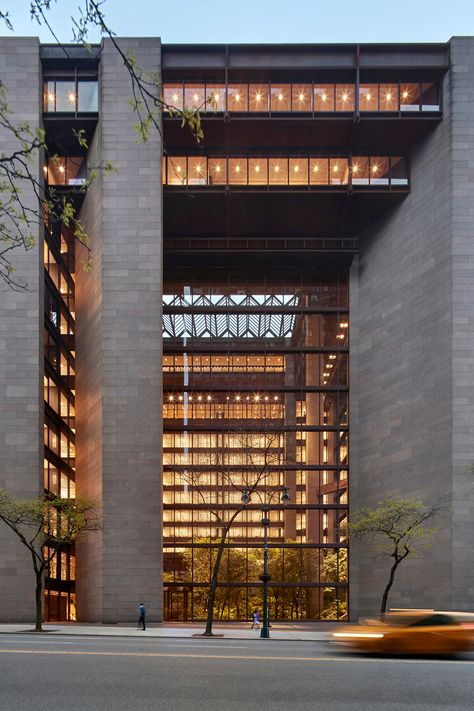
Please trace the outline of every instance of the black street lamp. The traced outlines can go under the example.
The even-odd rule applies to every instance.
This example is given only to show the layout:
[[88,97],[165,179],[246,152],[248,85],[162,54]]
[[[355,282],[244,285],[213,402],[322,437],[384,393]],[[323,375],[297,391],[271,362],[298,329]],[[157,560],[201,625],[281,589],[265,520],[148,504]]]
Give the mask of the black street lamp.
[[[276,489],[272,492],[267,502],[262,505],[262,518],[261,523],[264,529],[263,566],[263,574],[259,576],[263,584],[263,623],[260,635],[261,638],[270,638],[270,625],[268,599],[268,584],[272,577],[268,573],[268,531],[270,523],[269,515],[271,502],[273,498],[277,493],[281,492],[280,501],[284,504],[289,503],[290,499],[289,491],[288,487],[284,486]],[[246,504],[250,502],[250,492],[247,488],[242,495],[242,503]]]

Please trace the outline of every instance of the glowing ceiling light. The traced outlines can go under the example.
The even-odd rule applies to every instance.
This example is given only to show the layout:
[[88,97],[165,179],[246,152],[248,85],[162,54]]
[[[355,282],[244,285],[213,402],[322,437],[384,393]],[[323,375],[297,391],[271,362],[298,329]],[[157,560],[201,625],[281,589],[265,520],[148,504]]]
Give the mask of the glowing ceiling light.
[[44,166],[43,167],[43,171],[46,173],[48,169],[46,165]]
[[238,173],[240,172],[240,167],[241,166],[237,165],[235,167],[235,172]]
[[280,102],[283,101],[284,96],[282,95],[284,94],[280,93],[278,95],[278,99]]
[[267,396],[265,396],[264,400],[265,398],[265,401],[268,401],[269,397]]
[[301,92],[298,97],[300,102],[303,102],[305,98],[305,94],[302,92]]
[[352,168],[353,173],[356,173],[358,170],[358,165],[356,164],[354,164]]
[[250,397],[248,396],[246,396],[246,400],[249,401]]
[[275,165],[274,167],[274,171],[278,173],[280,168],[279,165]]
[[336,359],[336,355],[335,354],[331,354],[330,356],[329,354],[329,359],[333,360]]
[[315,164],[313,168],[314,172],[318,172],[319,170],[319,165]]
[[220,165],[216,165],[216,169],[215,167],[216,173],[220,173],[221,169]]
[[71,102],[74,103],[76,98],[74,93],[70,92],[72,93],[69,93],[68,97]]
[[277,401],[278,400],[278,396],[274,396],[274,400]]
[[181,394],[178,398],[179,401],[183,401],[183,397]]
[[177,171],[179,174],[182,170],[182,167],[181,166],[177,166]]
[[327,100],[327,96],[324,92],[321,97],[323,102],[326,102]]
[[387,92],[385,96],[387,102],[390,102],[392,100],[392,96],[390,92]]
[[338,333],[336,337],[339,339],[344,339],[344,337],[345,337],[343,333],[340,333],[339,335]]
[[336,163],[333,167],[333,172],[338,172],[339,167]]
[[59,172],[64,173],[65,171],[65,167],[62,165],[60,165],[59,168]]
[[198,174],[200,174],[202,170],[202,166],[199,164],[197,164],[195,169]]
[[212,398],[209,394],[207,397],[207,401],[211,401]]
[[178,100],[178,96],[175,92],[172,96],[172,100],[175,102],[179,101]]
[[378,165],[376,164],[375,163],[372,167],[372,170],[375,174],[378,170]]
[[55,95],[50,93],[49,95],[48,93],[48,99],[50,102],[54,102],[55,98]]
[[255,399],[254,397],[255,401],[256,401],[258,402],[260,398],[260,397],[259,395],[255,395]]
[[409,95],[409,92],[406,90],[404,90],[402,94],[402,97],[405,99],[407,99]]
[[200,394],[198,397],[198,401],[202,401],[202,397]]
[[255,167],[255,172],[258,173],[260,172],[260,166],[257,164]]
[[199,100],[199,95],[196,93],[193,94],[193,99],[194,103],[197,103]]
[[346,102],[348,99],[348,94],[343,92],[342,97],[343,102]]
[[327,381],[325,380],[323,380],[323,384],[326,385],[327,383]]
[[348,328],[348,324],[349,325],[347,321],[343,322],[342,322],[339,324],[340,328]]
[[170,402],[174,401],[174,399],[173,395],[170,395],[168,399]]
[[235,399],[237,400],[235,401],[240,401],[240,399],[241,399],[239,395],[237,395]]
[[192,399],[193,399],[191,395],[189,398],[190,403],[191,401],[192,403]]
[[259,102],[260,102],[262,98],[262,94],[258,92],[257,92],[255,96],[256,101]]
[[299,172],[299,167],[300,166],[296,165],[294,167],[294,172],[297,172],[295,173]]

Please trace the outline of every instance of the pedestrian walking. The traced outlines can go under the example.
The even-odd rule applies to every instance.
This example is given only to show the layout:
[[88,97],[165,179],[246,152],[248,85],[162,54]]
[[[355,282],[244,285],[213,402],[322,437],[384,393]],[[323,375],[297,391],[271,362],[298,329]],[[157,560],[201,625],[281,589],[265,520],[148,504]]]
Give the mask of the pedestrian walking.
[[256,629],[256,630],[260,629],[260,623],[261,619],[260,617],[260,613],[258,609],[255,609],[252,614],[252,622],[251,629]]
[[139,628],[141,624],[143,631],[145,631],[146,627],[146,611],[143,602],[141,602],[139,606],[139,615],[138,628]]

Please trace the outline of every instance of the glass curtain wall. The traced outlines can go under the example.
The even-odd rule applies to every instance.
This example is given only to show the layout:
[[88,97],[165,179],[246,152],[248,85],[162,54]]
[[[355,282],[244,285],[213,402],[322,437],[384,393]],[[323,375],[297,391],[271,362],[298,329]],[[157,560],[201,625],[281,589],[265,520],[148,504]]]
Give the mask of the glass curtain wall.
[[[43,473],[45,494],[52,497],[75,498],[75,335],[74,238],[67,228],[51,217],[45,223],[45,236],[43,245],[45,278],[44,351],[45,364],[44,379],[44,464]],[[75,573],[75,553],[73,544],[63,547],[53,558],[46,571],[45,580],[45,621],[76,620]]]
[[[348,285],[345,276],[326,280],[200,282],[168,284],[164,298],[164,487],[164,581],[165,619],[174,620],[197,620],[205,617],[211,571],[223,527],[242,505],[242,491],[251,490],[251,502],[238,513],[230,529],[221,565],[215,611],[216,619],[248,619],[253,608],[261,607],[263,552],[262,506],[270,504],[270,618],[283,620],[344,619],[347,613],[348,379]],[[284,507],[276,490],[283,486],[289,487],[290,503]]]

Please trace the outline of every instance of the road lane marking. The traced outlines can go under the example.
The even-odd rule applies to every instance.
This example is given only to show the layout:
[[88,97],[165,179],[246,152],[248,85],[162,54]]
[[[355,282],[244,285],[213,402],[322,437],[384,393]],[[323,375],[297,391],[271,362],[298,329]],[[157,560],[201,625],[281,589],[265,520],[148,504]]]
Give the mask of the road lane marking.
[[18,654],[96,656],[127,657],[143,657],[195,659],[257,661],[314,662],[332,662],[347,663],[354,662],[365,663],[431,664],[442,664],[473,665],[474,661],[462,660],[428,659],[369,658],[352,657],[348,658],[335,656],[331,657],[301,657],[242,655],[208,655],[187,653],[183,654],[160,652],[120,652],[67,650],[34,650],[0,649],[0,654]]

